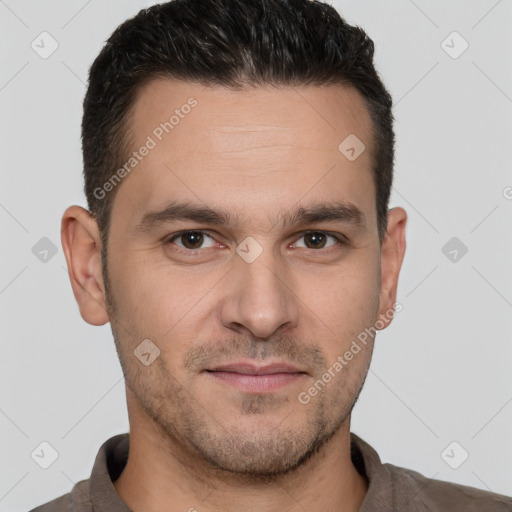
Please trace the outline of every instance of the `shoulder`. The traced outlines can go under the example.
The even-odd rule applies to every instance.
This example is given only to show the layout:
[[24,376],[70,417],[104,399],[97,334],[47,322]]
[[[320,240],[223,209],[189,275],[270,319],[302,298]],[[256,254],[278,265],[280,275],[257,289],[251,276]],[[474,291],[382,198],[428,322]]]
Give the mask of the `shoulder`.
[[72,512],[73,510],[72,506],[71,493],[69,493],[62,496],[44,504],[37,507],[31,510],[30,512]]
[[29,512],[88,512],[93,510],[90,500],[89,489],[89,485],[90,479],[86,480],[83,480],[75,484],[71,492],[70,492],[33,509]]
[[479,512],[483,511],[490,512],[512,512],[512,498],[500,494],[450,482],[428,478],[420,473],[413,470],[392,465],[387,463],[383,465],[390,473],[398,492],[404,492],[415,505],[421,505],[428,510],[458,512]]
[[376,510],[389,510],[381,506],[397,510],[405,510],[412,512],[512,512],[512,498],[502,495],[472,487],[426,477],[417,471],[387,463],[383,464],[376,450],[364,440],[355,434],[351,432],[351,454],[354,465],[361,474],[365,474],[369,482],[368,494],[361,510],[372,512]]

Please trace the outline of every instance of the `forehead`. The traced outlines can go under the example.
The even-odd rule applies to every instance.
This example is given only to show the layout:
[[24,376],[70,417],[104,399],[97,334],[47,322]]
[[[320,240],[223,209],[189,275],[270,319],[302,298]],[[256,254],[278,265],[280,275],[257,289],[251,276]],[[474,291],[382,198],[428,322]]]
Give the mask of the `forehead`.
[[[239,90],[168,79],[155,79],[139,89],[129,121],[132,148],[136,153],[117,193],[115,203],[129,201],[133,210],[142,214],[151,206],[156,206],[178,198],[215,204],[227,208],[237,206],[248,212],[248,206],[268,209],[270,203],[294,203],[308,195],[327,201],[334,198],[373,205],[374,199],[372,168],[372,122],[364,100],[358,91],[346,86],[298,87],[249,87]],[[353,141],[354,135],[366,148],[356,160],[350,160],[338,149],[345,140]],[[343,191],[350,192],[351,197],[343,197]]]
[[[359,92],[353,87],[341,85],[319,86],[253,86],[236,89],[212,85],[207,86],[192,82],[159,78],[146,83],[137,92],[131,119],[133,132],[137,139],[155,131],[160,125],[170,121],[174,137],[180,139],[180,131],[188,136],[187,125],[192,125],[194,131],[199,130],[198,135],[210,134],[203,142],[214,142],[216,151],[243,149],[243,137],[244,133],[250,137],[261,135],[279,135],[309,140],[317,146],[332,147],[331,143],[341,137],[346,130],[352,130],[364,138],[371,130],[371,121],[365,101]],[[242,142],[241,146],[226,145],[226,132],[233,139]],[[188,108],[192,102],[196,106]],[[181,124],[180,130],[175,129]]]

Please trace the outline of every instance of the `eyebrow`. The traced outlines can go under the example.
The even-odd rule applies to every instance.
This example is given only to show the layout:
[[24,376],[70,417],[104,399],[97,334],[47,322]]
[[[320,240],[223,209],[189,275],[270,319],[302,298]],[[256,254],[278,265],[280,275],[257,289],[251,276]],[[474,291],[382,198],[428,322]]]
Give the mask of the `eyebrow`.
[[[170,203],[161,210],[146,213],[136,227],[136,231],[143,233],[149,232],[162,225],[177,221],[189,220],[201,224],[216,226],[221,225],[232,226],[240,224],[240,218],[237,213],[223,208],[214,208],[204,205],[193,204],[189,202],[179,202],[175,201]],[[283,226],[293,225],[300,226],[309,224],[329,222],[334,223],[345,223],[361,227],[367,226],[365,216],[361,210],[351,203],[338,202],[336,203],[319,203],[306,208],[301,206],[290,212],[280,212],[276,224]]]

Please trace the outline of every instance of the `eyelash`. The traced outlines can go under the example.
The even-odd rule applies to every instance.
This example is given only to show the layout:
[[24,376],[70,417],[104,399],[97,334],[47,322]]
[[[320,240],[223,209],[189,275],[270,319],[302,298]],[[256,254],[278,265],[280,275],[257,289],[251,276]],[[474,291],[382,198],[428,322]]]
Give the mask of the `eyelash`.
[[[321,230],[307,230],[299,233],[300,237],[296,240],[298,240],[308,234],[316,233],[320,233],[329,236],[333,238],[341,245],[348,245],[348,240],[342,235],[329,232]],[[186,234],[197,233],[203,234],[210,238],[214,241],[214,238],[206,232],[201,230],[186,230],[175,233],[166,239],[165,243],[170,245],[175,240]],[[196,254],[205,249],[188,249],[177,246],[175,246],[177,251],[182,253],[191,254]],[[322,250],[327,251],[334,248],[336,246],[332,246],[327,248],[311,249],[312,251],[321,252]]]

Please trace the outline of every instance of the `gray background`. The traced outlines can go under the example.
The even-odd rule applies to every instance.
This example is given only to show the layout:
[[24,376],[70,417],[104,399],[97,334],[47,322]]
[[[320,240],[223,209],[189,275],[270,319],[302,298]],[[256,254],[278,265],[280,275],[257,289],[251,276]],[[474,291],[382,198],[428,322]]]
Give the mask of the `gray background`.
[[[391,205],[403,205],[409,213],[408,246],[397,297],[403,307],[390,328],[378,335],[372,366],[353,416],[352,429],[377,449],[383,461],[415,469],[424,475],[512,495],[512,345],[512,207],[511,138],[512,112],[511,39],[512,1],[341,0],[333,3],[348,20],[365,28],[376,43],[378,67],[395,100],[397,144],[396,178]],[[1,265],[0,284],[1,331],[0,388],[0,511],[24,511],[69,491],[74,483],[89,476],[98,447],[111,435],[128,431],[123,381],[109,326],[93,327],[82,321],[72,294],[60,241],[60,219],[65,207],[74,203],[85,206],[81,179],[80,120],[87,70],[106,39],[120,22],[152,3],[132,0],[44,2],[0,0],[1,65],[0,78],[2,184],[0,192]],[[42,469],[30,455],[45,440],[58,451],[58,459],[47,469]],[[46,30],[60,45],[52,55],[44,60],[30,46]],[[45,236],[58,248],[41,262],[32,249]],[[456,30],[470,47],[458,57],[464,41],[451,33]],[[443,248],[452,237],[457,237],[454,247]],[[455,470],[462,457],[467,450],[469,458]],[[461,242],[469,251],[462,256]]]

